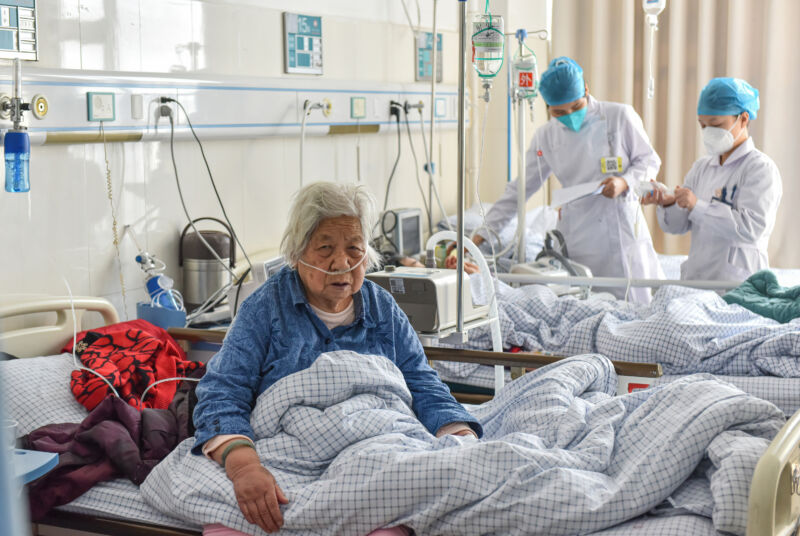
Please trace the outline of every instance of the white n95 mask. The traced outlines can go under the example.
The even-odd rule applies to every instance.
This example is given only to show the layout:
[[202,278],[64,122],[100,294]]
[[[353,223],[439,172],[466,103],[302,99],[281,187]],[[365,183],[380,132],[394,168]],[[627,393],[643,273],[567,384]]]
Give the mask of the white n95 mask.
[[[707,126],[702,129],[703,142],[707,152],[711,155],[716,156],[721,155],[731,150],[736,140],[730,131],[737,125],[735,121],[731,128],[727,130],[723,128]],[[745,130],[742,128],[739,135]]]
[[354,270],[362,264],[367,258],[367,253],[365,252],[364,256],[355,264],[347,270],[333,271],[329,271],[310,264],[300,259],[297,261],[307,267],[317,270],[328,275],[342,275],[350,272]]

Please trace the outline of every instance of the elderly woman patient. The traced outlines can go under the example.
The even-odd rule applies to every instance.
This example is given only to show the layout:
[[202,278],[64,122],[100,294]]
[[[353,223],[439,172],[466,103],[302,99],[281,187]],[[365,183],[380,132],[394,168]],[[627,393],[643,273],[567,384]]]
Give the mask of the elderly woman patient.
[[201,452],[223,466],[233,484],[238,503],[246,519],[270,533],[278,530],[283,522],[279,505],[289,502],[270,472],[262,466],[253,444],[250,414],[258,396],[281,378],[309,367],[321,353],[341,349],[387,357],[402,371],[413,398],[413,411],[431,434],[481,435],[481,426],[452,396],[426,361],[422,347],[406,316],[387,292],[364,278],[366,270],[377,261],[377,253],[370,247],[367,236],[377,218],[373,197],[361,186],[317,182],[300,190],[293,204],[280,249],[290,264],[244,301],[219,353],[209,363],[207,372],[197,389],[198,402],[193,416],[196,428],[194,454]]

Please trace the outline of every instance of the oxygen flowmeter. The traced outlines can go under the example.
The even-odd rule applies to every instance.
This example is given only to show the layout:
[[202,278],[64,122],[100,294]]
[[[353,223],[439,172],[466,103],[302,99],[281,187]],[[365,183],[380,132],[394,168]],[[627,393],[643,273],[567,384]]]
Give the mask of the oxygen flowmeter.
[[649,72],[648,93],[648,99],[654,98],[655,86],[653,71],[654,37],[655,33],[658,29],[658,15],[666,8],[666,0],[643,0],[643,9],[646,16],[646,20],[650,28]]
[[501,16],[492,14],[486,13],[477,15],[473,23],[472,45],[473,55],[473,65],[478,75],[482,79],[484,91],[483,99],[488,103],[490,96],[489,92],[492,86],[492,80],[502,68],[504,60],[504,44],[505,40],[503,20]]
[[26,128],[22,123],[24,111],[30,111],[36,119],[43,119],[47,114],[49,107],[47,99],[42,95],[35,95],[28,104],[21,99],[21,64],[19,59],[14,59],[14,67],[13,96],[0,95],[0,119],[11,120],[14,126],[5,133],[4,140],[5,162],[5,188],[7,192],[28,192],[30,188],[29,172],[30,146],[29,136]]

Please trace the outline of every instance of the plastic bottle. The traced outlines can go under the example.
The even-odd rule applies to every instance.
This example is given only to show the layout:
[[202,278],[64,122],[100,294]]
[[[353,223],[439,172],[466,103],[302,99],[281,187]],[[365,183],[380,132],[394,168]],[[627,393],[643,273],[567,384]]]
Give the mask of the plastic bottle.
[[473,23],[473,33],[472,37],[473,51],[473,66],[481,78],[492,78],[496,76],[502,67],[504,58],[504,28],[502,16],[487,14],[478,14]]
[[30,188],[29,174],[30,144],[27,131],[12,130],[7,132],[4,139],[5,161],[5,188],[7,192],[28,192]]

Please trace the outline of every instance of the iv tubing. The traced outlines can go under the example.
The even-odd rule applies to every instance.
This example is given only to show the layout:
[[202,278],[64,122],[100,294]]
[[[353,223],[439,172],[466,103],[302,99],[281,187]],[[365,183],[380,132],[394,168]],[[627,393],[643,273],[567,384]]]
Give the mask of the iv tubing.
[[[510,67],[507,71],[507,127],[506,131],[507,139],[507,182],[512,182],[512,130],[511,126],[512,118],[512,94],[513,90],[512,85],[512,77],[511,70]],[[510,60],[508,65],[511,65]]]
[[453,230],[445,209],[440,197],[438,189],[435,184],[433,178],[431,157],[428,152],[425,134],[424,121],[422,116],[422,112],[420,109],[420,124],[423,142],[423,147],[425,151],[426,164],[428,169],[429,183],[429,201],[431,212],[433,211],[431,196],[435,197],[443,218],[449,230]]
[[305,135],[306,121],[309,114],[308,105],[308,101],[305,101],[303,108],[303,115],[301,123],[301,135],[299,151],[299,187],[302,188],[303,186],[304,172],[303,173],[304,165],[304,151]]
[[[438,0],[433,0],[432,44],[431,57],[432,72],[431,77],[430,112],[430,144],[429,151],[426,149],[426,156],[429,179],[429,193],[428,198],[431,205],[431,215],[433,211],[431,199],[435,193],[442,215],[451,230],[452,230],[437,191],[434,184],[434,172],[432,166],[432,162],[434,146],[434,130],[436,114],[435,112],[436,96],[437,60],[437,47],[438,43],[437,34],[437,4]],[[423,146],[425,146],[424,123],[422,119],[422,112],[420,109],[420,118],[423,136]],[[432,228],[433,221],[429,221],[429,228]]]
[[74,300],[71,288],[66,278],[62,275],[62,279],[66,286],[69,294],[72,314],[73,332],[73,340],[72,349],[73,365],[75,369],[85,371],[95,375],[101,379],[111,390],[114,396],[119,398],[119,394],[106,377],[94,370],[80,365],[76,355],[77,335],[77,318],[74,304]]

